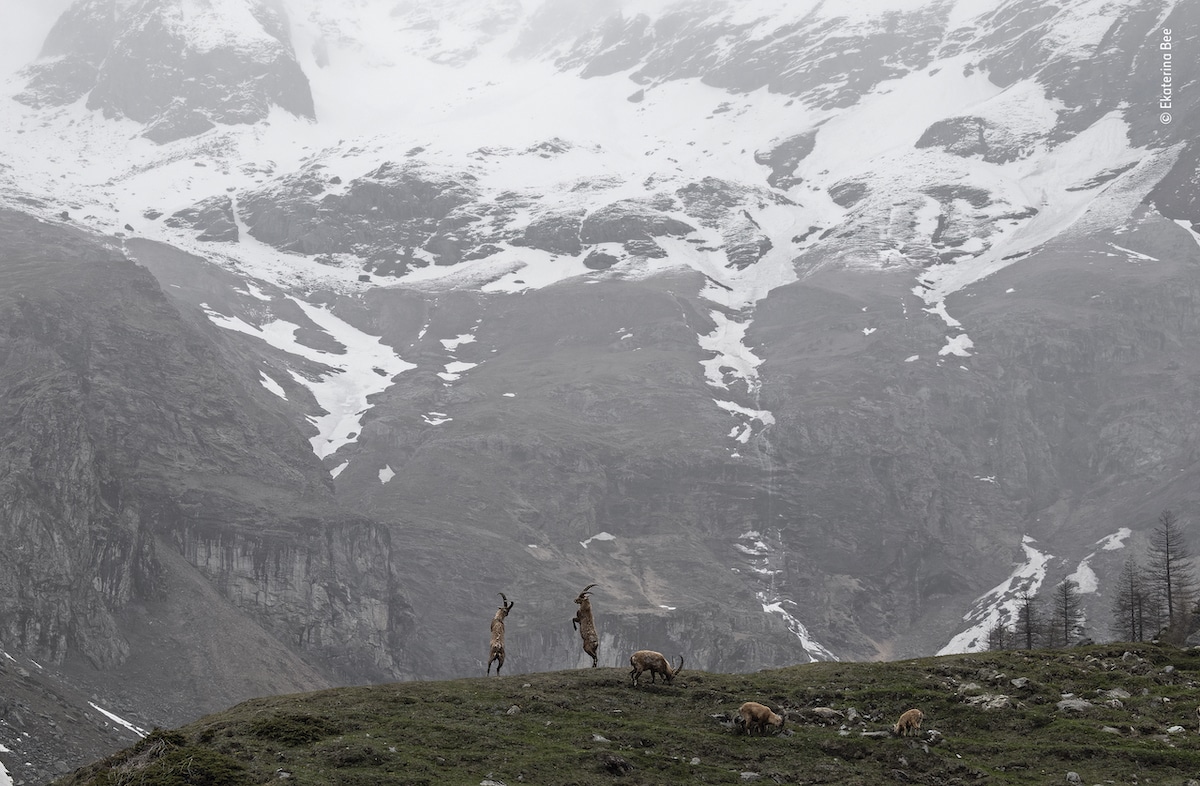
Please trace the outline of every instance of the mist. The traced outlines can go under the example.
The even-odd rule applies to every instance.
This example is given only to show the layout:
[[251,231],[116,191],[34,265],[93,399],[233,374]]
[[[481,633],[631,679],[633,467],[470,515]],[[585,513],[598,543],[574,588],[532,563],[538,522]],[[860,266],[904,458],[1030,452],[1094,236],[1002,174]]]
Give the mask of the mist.
[[36,58],[49,31],[58,17],[70,4],[70,0],[0,0],[0,17],[6,21],[0,28],[0,77],[6,77]]

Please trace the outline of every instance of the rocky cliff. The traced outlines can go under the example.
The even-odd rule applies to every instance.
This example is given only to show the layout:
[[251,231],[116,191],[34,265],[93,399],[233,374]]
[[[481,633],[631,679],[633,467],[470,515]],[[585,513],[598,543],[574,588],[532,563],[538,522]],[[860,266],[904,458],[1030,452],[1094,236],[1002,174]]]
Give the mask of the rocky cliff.
[[[305,439],[261,385],[248,385],[244,359],[229,350],[221,333],[195,314],[180,313],[152,277],[113,247],[77,230],[5,210],[0,226],[4,254],[0,357],[5,449],[0,485],[3,489],[3,632],[5,645],[81,682],[141,706],[136,719],[150,725],[182,717],[194,706],[218,706],[238,696],[272,690],[298,690],[338,681],[403,677],[403,641],[412,631],[411,611],[398,585],[398,562],[383,526],[336,509],[328,479]],[[158,675],[138,673],[152,664]]]
[[268,0],[237,4],[167,0],[137,4],[106,0],[77,0],[61,17],[46,39],[41,60],[28,69],[28,87],[15,98],[32,106],[61,106],[87,96],[87,108],[101,111],[108,117],[127,118],[145,125],[144,135],[159,144],[200,134],[219,124],[254,123],[266,119],[274,106],[300,116],[313,117],[314,109],[309,84],[292,51],[289,20],[282,4]]

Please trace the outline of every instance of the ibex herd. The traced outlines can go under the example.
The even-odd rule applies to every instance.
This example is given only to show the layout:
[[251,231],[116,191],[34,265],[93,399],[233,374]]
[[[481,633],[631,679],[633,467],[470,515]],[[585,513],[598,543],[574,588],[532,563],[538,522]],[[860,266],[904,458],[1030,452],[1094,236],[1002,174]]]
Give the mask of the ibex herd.
[[[637,687],[642,674],[649,672],[653,684],[661,674],[665,684],[670,685],[683,668],[684,659],[681,654],[678,666],[673,666],[662,653],[650,650],[638,650],[630,656],[632,686]],[[572,620],[573,627],[580,633],[584,652],[592,658],[592,668],[598,667],[599,640],[590,600],[591,589],[598,585],[594,583],[586,586],[575,599],[578,609]],[[776,713],[763,704],[749,700],[740,706],[733,722],[749,736],[756,730],[763,736],[769,726],[780,734],[784,728],[786,716]],[[491,637],[487,673],[491,674],[491,665],[495,661],[498,676],[505,660],[505,620],[515,604],[508,601],[507,596],[500,592],[501,602],[490,623]],[[914,708],[904,712],[891,730],[894,735],[902,737],[920,735],[921,725],[924,716],[921,710]]]

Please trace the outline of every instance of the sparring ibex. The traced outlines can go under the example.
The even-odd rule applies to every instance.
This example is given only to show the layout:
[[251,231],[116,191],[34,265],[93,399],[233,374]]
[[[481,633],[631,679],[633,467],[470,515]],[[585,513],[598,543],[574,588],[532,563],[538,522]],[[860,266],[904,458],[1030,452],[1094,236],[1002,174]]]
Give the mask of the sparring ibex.
[[919,709],[913,708],[902,713],[897,722],[893,727],[893,734],[900,737],[915,736],[920,736],[921,725],[923,718],[923,712]]
[[583,642],[583,649],[593,660],[593,667],[598,667],[598,650],[599,640],[593,617],[589,596],[589,590],[597,584],[593,583],[587,586],[574,601],[579,607],[574,618],[572,619],[573,627],[579,631]]
[[765,735],[767,726],[773,726],[779,731],[783,730],[785,722],[784,716],[775,713],[767,706],[757,702],[750,701],[743,704],[739,709],[739,715],[736,721],[745,731],[750,736],[757,727],[761,735]]
[[650,672],[652,676],[652,683],[656,682],[656,674],[662,674],[666,683],[671,684],[676,675],[681,671],[685,660],[681,654],[679,667],[673,668],[669,661],[659,652],[647,650],[639,650],[632,654],[630,658],[632,669],[630,673],[633,685],[637,686],[643,672]]
[[505,619],[515,604],[508,601],[503,592],[497,594],[502,598],[502,603],[496,612],[490,624],[491,636],[488,672],[489,676],[491,667],[493,661],[497,662],[497,674],[498,676],[505,660]]

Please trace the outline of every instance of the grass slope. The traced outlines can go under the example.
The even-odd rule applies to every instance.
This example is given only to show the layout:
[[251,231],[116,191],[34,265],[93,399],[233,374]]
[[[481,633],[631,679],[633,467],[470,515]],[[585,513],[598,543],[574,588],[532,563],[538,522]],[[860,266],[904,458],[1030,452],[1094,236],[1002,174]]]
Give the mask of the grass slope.
[[[775,782],[797,784],[1039,784],[1064,782],[1068,771],[1078,772],[1083,784],[1138,783],[1183,784],[1200,773],[1200,737],[1197,733],[1196,684],[1200,676],[1200,651],[1118,643],[1057,651],[982,653],[883,663],[818,663],[746,674],[683,673],[674,685],[631,686],[625,669],[598,669],[347,688],[251,700],[173,731],[158,730],[136,745],[57,782],[60,786],[90,784],[344,784],[626,784]],[[728,721],[745,700],[759,700],[789,714],[784,734],[752,738],[734,731]],[[884,734],[902,711],[914,705],[925,711],[924,737],[903,739]],[[1065,693],[1091,703],[1080,710],[1061,707]],[[825,721],[812,709],[828,707],[842,714]]]

